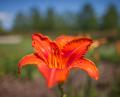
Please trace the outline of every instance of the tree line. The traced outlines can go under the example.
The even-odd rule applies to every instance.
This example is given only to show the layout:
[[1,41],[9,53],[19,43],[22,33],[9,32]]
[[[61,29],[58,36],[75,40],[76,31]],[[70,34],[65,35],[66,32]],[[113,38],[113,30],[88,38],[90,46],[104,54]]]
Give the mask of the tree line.
[[[83,8],[82,10],[78,11],[78,12],[73,14],[72,12],[67,12],[62,14],[58,14],[53,8],[48,8],[48,9],[45,14],[43,14],[36,8],[32,8],[29,13],[18,12],[15,17],[12,27],[11,32],[18,32],[22,33],[25,32],[42,31],[48,31],[52,32],[63,31],[81,31],[85,32],[92,31],[120,31],[120,18],[119,13],[116,8],[117,7],[112,4],[110,5],[109,6],[105,12],[102,16],[97,16],[97,15],[94,10],[94,9],[90,4],[86,4]],[[4,31],[2,24],[2,22],[0,22],[0,32]]]

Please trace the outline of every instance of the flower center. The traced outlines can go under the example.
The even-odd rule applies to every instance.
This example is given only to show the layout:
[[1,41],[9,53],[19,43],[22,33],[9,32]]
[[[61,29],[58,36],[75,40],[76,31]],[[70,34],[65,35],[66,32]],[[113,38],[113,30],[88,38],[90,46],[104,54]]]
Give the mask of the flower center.
[[63,64],[62,61],[60,57],[61,56],[57,56],[53,55],[54,56],[51,56],[49,63],[49,68],[52,68],[61,69],[65,68],[64,62]]

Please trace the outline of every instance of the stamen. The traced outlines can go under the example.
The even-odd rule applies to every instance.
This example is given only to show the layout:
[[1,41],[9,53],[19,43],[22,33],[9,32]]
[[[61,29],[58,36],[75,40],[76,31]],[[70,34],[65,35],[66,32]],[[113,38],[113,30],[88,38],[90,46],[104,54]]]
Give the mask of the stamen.
[[48,64],[49,68],[54,68],[61,69],[65,68],[65,66],[62,62],[62,60],[59,50],[55,48],[53,49],[52,47],[51,51],[51,55],[49,55],[49,66]]
[[65,68],[65,66],[62,62],[62,61],[59,57],[54,55],[54,56],[49,57],[49,66],[48,64],[49,68],[56,68],[61,69]]

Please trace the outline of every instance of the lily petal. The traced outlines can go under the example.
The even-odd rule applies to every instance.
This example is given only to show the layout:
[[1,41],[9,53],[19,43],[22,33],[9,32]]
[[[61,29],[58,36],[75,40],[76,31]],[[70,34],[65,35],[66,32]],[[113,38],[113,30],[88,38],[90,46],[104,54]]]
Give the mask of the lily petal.
[[62,50],[64,54],[63,56],[68,59],[66,60],[68,61],[67,64],[69,65],[70,64],[76,59],[83,57],[83,56],[88,50],[88,49],[92,42],[92,40],[87,38],[78,38],[80,39],[75,39],[67,43]]
[[76,38],[72,36],[67,36],[63,35],[58,37],[57,37],[55,41],[60,48],[61,48],[66,44]]
[[40,57],[46,61],[47,61],[47,59],[50,53],[51,53],[51,49],[50,44],[51,41],[48,37],[38,33],[34,33],[36,34],[32,34],[32,45],[35,49],[35,51]]
[[39,58],[34,54],[30,54],[28,55],[27,55],[21,59],[18,65],[18,72],[20,73],[23,66],[26,66],[32,64],[37,66],[39,71],[41,72],[46,79],[48,79],[49,75],[49,69],[45,63]]
[[51,70],[48,82],[48,87],[50,88],[54,86],[55,85],[60,82],[64,82],[66,79],[68,75],[68,70],[66,69],[51,69]]
[[85,71],[93,78],[97,80],[99,77],[99,73],[97,68],[93,62],[87,59],[83,58],[83,59],[78,60],[74,62],[73,61],[73,65],[72,63],[69,68],[71,69],[72,68],[76,68],[76,67],[81,69]]

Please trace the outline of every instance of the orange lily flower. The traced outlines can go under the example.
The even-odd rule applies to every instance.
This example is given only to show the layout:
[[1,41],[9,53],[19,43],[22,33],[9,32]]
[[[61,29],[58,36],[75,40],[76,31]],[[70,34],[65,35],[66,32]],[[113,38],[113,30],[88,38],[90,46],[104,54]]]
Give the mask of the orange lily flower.
[[55,85],[60,82],[64,82],[66,79],[69,73],[70,69],[75,68],[79,68],[85,71],[93,78],[97,80],[98,78],[98,70],[93,62],[88,59],[84,58],[84,56],[88,49],[91,44],[92,44],[92,40],[87,38],[74,37],[70,36],[62,36],[58,37],[55,41],[50,40],[48,37],[38,33],[36,33],[32,35],[32,45],[35,50],[33,54],[26,55],[26,56],[21,59],[18,65],[19,71],[20,72],[22,67],[30,64],[34,64],[42,74],[45,78],[47,81],[47,83],[48,87],[52,87]]

